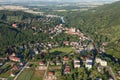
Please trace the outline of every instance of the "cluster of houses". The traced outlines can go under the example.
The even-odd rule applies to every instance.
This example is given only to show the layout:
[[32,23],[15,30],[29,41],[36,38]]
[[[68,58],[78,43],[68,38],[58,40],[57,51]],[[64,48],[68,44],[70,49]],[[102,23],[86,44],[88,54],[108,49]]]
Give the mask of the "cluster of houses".
[[[36,43],[32,43],[24,44],[19,46],[15,46],[15,48],[21,52],[23,52],[27,50],[29,50],[29,54],[30,53],[34,55],[37,54],[35,55],[42,53],[48,53],[47,50],[48,49],[50,49],[54,47],[58,46],[58,44],[54,42],[49,42],[45,43],[41,42],[40,43],[38,42],[34,42]],[[11,55],[10,54],[9,59],[14,61],[17,60],[18,62],[20,59],[21,58],[17,58],[15,55]],[[12,51],[12,50],[11,49],[11,51]],[[15,60],[14,60],[14,59],[15,59]]]
[[52,34],[52,38],[57,35],[61,33],[65,33],[71,35],[76,35],[80,37],[80,40],[85,41],[87,38],[87,40],[90,39],[85,36],[84,35],[81,31],[80,33],[80,30],[75,28],[70,28],[64,27],[62,26],[64,25],[60,24],[58,25],[57,25],[53,28],[48,28],[48,31],[51,36]]
[[[38,18],[33,18],[29,19],[31,18],[23,20],[22,21],[24,22],[15,22],[11,23],[11,27],[14,28],[18,28],[25,29],[23,30],[29,29],[33,30],[33,35],[35,35],[39,32],[47,32],[49,27],[45,25],[48,24],[48,25],[51,24],[55,24],[55,20],[58,18],[54,17],[36,17]],[[44,23],[40,25],[39,23]],[[37,23],[37,24],[36,25],[36,23]],[[52,27],[52,26],[51,25],[51,27]]]
[[[57,62],[50,61],[50,63],[49,64],[53,66],[58,65],[62,65],[60,64],[64,65],[63,72],[64,70],[64,74],[70,74],[71,70],[71,66],[68,65],[68,63],[71,63],[72,65],[72,61],[73,63],[74,68],[80,68],[84,63],[85,67],[85,68],[89,69],[87,70],[94,68],[92,67],[96,65],[93,64],[100,64],[100,66],[105,67],[107,66],[107,61],[100,59],[102,58],[96,58],[95,60],[91,57],[93,56],[88,56],[83,58],[82,56],[81,60],[77,59],[72,60],[74,61],[70,60],[68,56],[63,56],[62,61],[63,62],[59,61],[55,61]],[[40,62],[40,65],[46,69],[44,66],[46,65],[45,62]],[[43,69],[42,67],[41,71]],[[82,63],[83,63],[83,64],[82,65]],[[98,65],[98,67],[99,67],[99,66]]]
[[55,61],[50,61],[50,65],[52,66],[57,65],[57,66],[62,65],[62,62],[58,60],[58,61],[53,62]]
[[79,29],[73,28],[65,28],[64,31],[65,29],[65,33],[72,35],[76,35],[79,36],[82,41],[87,40],[85,39],[89,39],[85,36],[84,35],[82,32],[81,33]]
[[[79,29],[73,28],[64,28],[62,24],[60,24],[58,25],[57,26],[53,28],[49,28],[48,30],[50,35],[53,35],[53,37],[57,35],[58,34],[65,32],[66,34],[75,35],[79,36],[80,41],[76,42],[65,41],[63,42],[66,46],[70,46],[74,48],[77,51],[75,52],[81,53],[83,51],[90,51],[94,49],[94,48],[93,44],[89,43],[91,44],[84,44],[81,42],[87,40],[89,41],[90,39],[83,35],[85,34],[81,33]],[[48,53],[47,50],[58,46],[58,44],[54,42],[48,42],[46,43],[42,42],[38,43],[40,42],[36,42],[34,43],[30,43],[18,46],[17,48],[16,46],[16,49],[24,51],[25,50],[29,49],[29,53],[31,53],[35,55],[43,53]],[[84,57],[80,58],[80,61],[79,59],[75,59],[73,60],[73,64],[74,68],[79,68],[83,65],[80,63],[84,62],[83,63],[88,70],[93,69],[91,68],[96,65],[93,64],[99,65],[98,67],[98,71],[100,71],[100,67],[107,67],[107,61],[103,60],[102,59],[97,57],[98,58],[93,59],[93,56],[89,56],[91,57]],[[67,63],[71,62],[70,61],[69,57],[67,56],[63,56],[63,58],[61,60],[51,61],[48,63],[52,66],[53,66],[57,65],[55,66],[65,65],[63,70],[64,74],[70,74],[71,70],[71,65],[70,67]],[[13,53],[9,55],[9,60],[13,61],[14,62],[21,62],[21,58],[16,56],[16,53],[15,52],[11,52]],[[36,70],[46,70],[47,68],[47,62],[43,61],[40,61],[39,64],[39,66],[37,66]],[[54,71],[48,71],[48,73],[46,79],[47,80],[56,80],[55,73]],[[21,68],[18,66],[14,66],[13,65],[12,70],[18,70]],[[18,27],[17,23],[13,23],[12,26],[13,28],[17,28]],[[11,70],[11,76],[15,76],[13,72]],[[41,17],[40,19],[39,17],[38,21],[42,21]],[[32,29],[36,30],[36,27],[32,27]],[[47,18],[48,23],[51,20]],[[120,79],[120,76],[116,77],[119,79]],[[106,45],[105,43],[102,45]],[[1,63],[0,65],[2,65]],[[28,67],[29,69],[29,66]]]
[[51,28],[49,28],[49,34],[55,34],[62,33],[64,29],[62,25],[63,24],[58,24],[60,25],[56,25],[53,29]]

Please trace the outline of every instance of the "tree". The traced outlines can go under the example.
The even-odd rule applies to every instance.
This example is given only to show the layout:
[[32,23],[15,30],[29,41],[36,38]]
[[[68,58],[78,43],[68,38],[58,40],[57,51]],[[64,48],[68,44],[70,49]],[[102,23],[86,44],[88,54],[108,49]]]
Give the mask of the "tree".
[[1,18],[3,20],[7,20],[7,17],[4,13]]

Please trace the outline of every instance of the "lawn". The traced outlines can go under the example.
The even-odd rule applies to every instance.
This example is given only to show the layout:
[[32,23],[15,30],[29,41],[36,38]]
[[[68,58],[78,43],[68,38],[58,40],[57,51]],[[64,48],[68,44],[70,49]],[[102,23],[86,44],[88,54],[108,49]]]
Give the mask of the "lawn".
[[36,69],[34,68],[28,68],[30,69],[25,69],[18,78],[17,80],[42,80],[43,78],[44,73],[45,71],[34,70]]
[[74,50],[70,47],[61,47],[59,48],[54,48],[50,50],[50,53],[58,52],[69,53],[70,53]]
[[17,80],[31,80],[32,77],[34,73],[34,70],[32,69],[25,69],[18,78]]
[[0,75],[0,77],[4,78],[8,78],[10,75],[11,65],[9,64],[5,64],[7,65],[4,65],[0,68],[4,70],[3,71]]
[[49,70],[61,70],[61,67],[63,66],[49,66]]
[[43,78],[45,71],[35,71],[33,76],[32,76],[31,80],[43,80]]

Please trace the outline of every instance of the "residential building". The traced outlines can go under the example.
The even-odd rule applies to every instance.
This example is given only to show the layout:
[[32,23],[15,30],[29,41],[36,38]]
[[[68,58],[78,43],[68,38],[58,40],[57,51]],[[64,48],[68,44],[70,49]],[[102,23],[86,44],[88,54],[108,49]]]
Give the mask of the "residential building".
[[10,56],[9,58],[11,61],[20,62],[20,58],[14,56]]
[[100,64],[100,65],[104,67],[107,66],[107,61],[103,60],[99,58],[97,58],[96,57],[95,62]]
[[44,80],[57,80],[56,75],[55,77],[55,72],[53,71],[49,71],[48,74]]
[[35,54],[39,54],[38,50],[35,48],[34,47],[34,52]]
[[100,63],[101,65],[102,66],[107,66],[107,61],[103,60],[102,59]]
[[40,61],[39,64],[40,65],[45,65],[45,62],[44,61]]
[[64,45],[69,46],[69,41],[64,41],[64,43],[63,41]]
[[55,75],[55,72],[54,71],[50,71],[49,70],[48,75]]
[[63,59],[63,63],[65,63],[69,61],[69,60],[68,56],[64,56]]
[[54,65],[56,64],[52,61],[50,61],[50,65]]
[[13,28],[17,28],[17,24],[15,23],[13,24],[12,25]]
[[70,66],[68,66],[66,65],[64,70],[64,74],[70,74]]
[[60,61],[56,61],[56,65],[61,65],[62,63]]
[[89,69],[91,69],[93,64],[93,60],[91,59],[86,59],[85,63],[85,67]]
[[80,68],[80,60],[74,60],[74,68]]

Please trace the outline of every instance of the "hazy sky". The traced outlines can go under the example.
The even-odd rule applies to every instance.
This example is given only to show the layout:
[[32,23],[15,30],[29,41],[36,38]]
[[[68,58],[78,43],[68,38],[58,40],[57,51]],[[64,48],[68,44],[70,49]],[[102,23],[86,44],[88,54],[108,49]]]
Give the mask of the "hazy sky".
[[52,2],[54,1],[59,2],[91,2],[96,1],[94,2],[104,1],[109,2],[120,1],[120,0],[0,0],[0,2],[25,2],[30,1],[28,2],[36,1],[40,1],[49,2],[47,1]]

